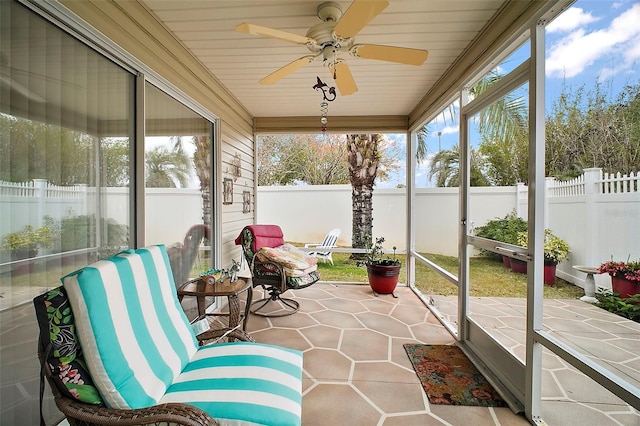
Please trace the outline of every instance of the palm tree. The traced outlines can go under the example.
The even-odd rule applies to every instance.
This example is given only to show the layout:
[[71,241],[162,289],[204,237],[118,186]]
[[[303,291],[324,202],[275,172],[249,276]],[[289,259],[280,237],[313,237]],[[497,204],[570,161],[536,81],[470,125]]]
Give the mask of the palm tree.
[[[459,154],[459,146],[455,145],[449,150],[441,150],[431,158],[430,164],[429,179],[436,178],[435,183],[437,187],[456,187],[460,186]],[[484,173],[485,166],[483,156],[477,151],[473,149],[470,152],[470,186],[488,186],[489,182]]]
[[212,225],[212,214],[210,190],[211,171],[212,169],[210,159],[211,155],[210,150],[211,145],[209,136],[207,135],[193,136],[193,142],[196,148],[194,153],[193,160],[196,173],[200,183],[200,189],[203,200],[203,223],[207,225]]
[[145,155],[146,177],[146,187],[167,188],[186,187],[191,169],[191,162],[189,157],[182,149],[176,150],[177,149],[170,150],[163,146],[158,146],[149,151]]
[[[349,178],[352,188],[352,247],[357,248],[369,247],[372,242],[373,207],[372,202],[373,190],[381,158],[381,154],[379,150],[379,143],[384,135],[376,134],[348,134],[347,139],[347,156],[349,171]],[[361,259],[363,255],[352,254],[350,258]]]
[[[528,106],[525,97],[513,92],[500,99],[481,111],[478,130],[482,136],[483,140],[480,147],[480,151],[489,162],[488,173],[491,177],[491,181],[496,185],[513,185],[518,182],[528,182]],[[470,91],[478,97],[501,79],[503,75],[494,72],[479,81]]]
[[[349,169],[349,180],[352,187],[352,248],[358,248],[369,247],[372,243],[373,206],[372,202],[373,190],[376,178],[380,175],[380,166],[382,162],[382,154],[380,150],[380,144],[383,140],[384,136],[380,134],[363,135],[353,134],[347,136],[347,157]],[[424,126],[418,130],[417,138],[416,157],[417,161],[424,161],[427,157],[426,139],[428,135],[428,128]],[[362,255],[352,254],[351,259],[361,259]]]
[[427,126],[423,126],[418,130],[417,134],[416,157],[417,162],[421,162],[427,159],[428,152],[427,151],[427,147],[426,140],[429,134],[429,130],[428,130]]

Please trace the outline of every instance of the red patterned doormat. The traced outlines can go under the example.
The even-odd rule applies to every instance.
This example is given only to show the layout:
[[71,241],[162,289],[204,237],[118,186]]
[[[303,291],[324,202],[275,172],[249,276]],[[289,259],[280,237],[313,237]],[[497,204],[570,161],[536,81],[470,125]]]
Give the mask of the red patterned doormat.
[[481,373],[477,369],[457,346],[443,345],[405,344],[404,347],[418,377],[428,397],[430,403],[435,404],[492,407],[506,407],[505,402]]

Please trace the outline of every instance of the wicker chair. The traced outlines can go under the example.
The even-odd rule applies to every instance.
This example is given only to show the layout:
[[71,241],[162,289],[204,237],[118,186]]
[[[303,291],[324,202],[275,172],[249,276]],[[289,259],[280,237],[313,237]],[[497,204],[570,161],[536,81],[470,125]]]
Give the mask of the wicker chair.
[[[56,406],[66,417],[70,425],[138,425],[174,423],[180,425],[219,425],[217,421],[202,410],[192,405],[180,403],[174,403],[157,405],[146,408],[128,410],[108,408],[103,404],[91,404],[82,402],[72,397],[57,377],[53,375],[51,367],[47,361],[51,350],[50,331],[49,322],[45,320],[47,316],[47,292],[33,299],[40,329],[37,350],[38,356],[41,366],[41,393],[40,397],[42,401],[45,380],[47,381],[52,392]],[[240,341],[254,341],[254,339],[242,330],[216,329],[201,334],[197,336],[200,342],[216,341],[221,338],[226,337],[234,338]]]
[[[266,260],[259,255],[259,251],[264,248],[277,248],[285,245],[283,233],[279,225],[251,225],[245,227],[235,241],[236,245],[241,245],[245,258],[250,266],[252,276],[253,286],[261,286],[268,296],[252,303],[251,312],[259,316],[272,317],[279,317],[293,314],[299,310],[299,303],[293,299],[282,297],[283,293],[290,289],[301,289],[309,286],[319,280],[319,275],[313,266],[303,273],[291,274],[286,272],[285,266],[281,263],[271,260]],[[312,260],[317,263],[316,259]]]
[[[302,353],[292,349],[257,343],[242,330],[216,329],[196,335],[181,309],[174,291],[166,248],[160,245],[136,250],[127,250],[113,257],[102,260],[63,277],[63,285],[33,299],[39,328],[38,355],[41,365],[41,408],[45,380],[50,384],[56,405],[72,425],[143,425],[150,424],[217,425],[222,418],[235,423],[300,425],[302,390]],[[235,342],[198,346],[198,342],[215,341],[224,337],[234,338]],[[202,388],[202,383],[211,383],[211,387]]]
[[201,244],[205,242],[210,242],[211,235],[211,231],[210,227],[204,224],[195,224],[187,232],[182,243],[177,243],[167,248],[173,274],[175,284],[179,285],[185,282],[191,278],[189,275],[197,257]]

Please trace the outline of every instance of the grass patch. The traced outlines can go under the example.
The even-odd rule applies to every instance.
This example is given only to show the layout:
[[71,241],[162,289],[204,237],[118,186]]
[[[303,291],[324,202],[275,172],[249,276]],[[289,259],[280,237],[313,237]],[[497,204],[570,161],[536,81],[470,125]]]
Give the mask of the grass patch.
[[[470,295],[477,297],[508,297],[525,298],[527,287],[527,274],[514,273],[500,262],[488,257],[475,257],[470,259],[470,274],[471,280]],[[333,253],[334,267],[329,263],[319,262],[318,270],[322,281],[338,281],[366,283],[367,278],[366,268],[357,266],[355,261],[349,259],[350,253]],[[457,294],[457,288],[446,279],[429,267],[416,261],[416,286],[423,294],[453,295]],[[583,289],[558,278],[554,286],[544,285],[544,298],[568,298],[573,299],[581,297],[584,293]],[[454,257],[431,254],[424,254],[425,257],[457,276],[458,259]],[[405,256],[397,256],[402,262],[402,268],[400,273],[401,281],[404,281],[406,262]]]
[[[470,270],[471,282],[470,295],[477,297],[509,297],[526,298],[527,278],[525,274],[514,273],[500,262],[487,257],[470,258]],[[3,274],[1,280],[3,285],[14,287],[30,286],[35,287],[54,287],[60,284],[60,277],[86,265],[87,261],[79,260],[68,266],[52,265],[36,265],[32,274]],[[349,259],[350,253],[333,253],[334,267],[330,263],[319,261],[318,269],[322,281],[368,283],[366,268],[358,266],[355,261]],[[416,261],[416,287],[424,294],[457,295],[456,287],[428,266]],[[574,299],[582,296],[585,292],[579,287],[558,278],[554,286],[544,286],[544,298],[567,298]],[[425,257],[453,274],[457,276],[458,259],[454,257],[431,254],[424,254]],[[406,267],[406,256],[398,255],[402,263],[399,281],[404,282]],[[194,269],[196,275],[209,267],[205,264],[196,262]]]

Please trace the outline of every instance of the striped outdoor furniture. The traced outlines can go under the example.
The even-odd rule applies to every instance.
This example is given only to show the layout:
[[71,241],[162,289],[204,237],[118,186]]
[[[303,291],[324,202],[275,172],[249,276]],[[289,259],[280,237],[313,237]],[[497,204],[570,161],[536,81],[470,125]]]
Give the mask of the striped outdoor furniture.
[[[53,336],[54,359],[44,351],[41,355],[51,384],[58,385],[56,403],[73,425],[76,419],[96,424],[144,424],[164,421],[178,424],[301,425],[302,353],[292,349],[246,341],[198,346],[198,340],[177,299],[168,257],[164,246],[160,245],[136,250],[128,250],[63,277],[63,289],[57,289],[56,298],[63,294],[70,305],[63,309],[63,322],[72,324],[75,328],[65,329],[61,340],[51,330],[60,332],[61,315],[52,305],[52,294],[36,297],[36,310],[46,307],[49,323],[44,325],[40,315],[41,346],[48,344],[46,334]],[[99,397],[85,389],[78,390],[78,384],[70,387],[60,373],[67,370],[69,361],[81,361]],[[70,356],[68,340],[76,333],[81,346]],[[90,396],[89,401],[82,402],[84,396]]]

